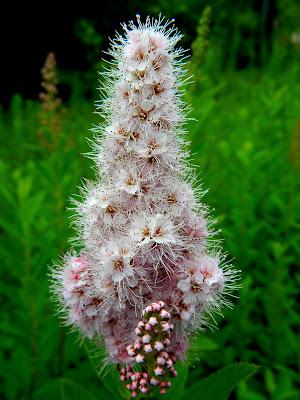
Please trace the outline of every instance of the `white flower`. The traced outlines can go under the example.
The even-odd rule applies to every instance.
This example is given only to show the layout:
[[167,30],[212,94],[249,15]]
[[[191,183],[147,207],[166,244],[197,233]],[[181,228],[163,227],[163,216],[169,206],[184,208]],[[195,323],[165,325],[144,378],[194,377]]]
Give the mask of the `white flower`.
[[191,210],[196,207],[196,202],[194,194],[191,187],[186,183],[176,179],[172,180],[168,179],[158,190],[156,195],[161,207],[167,214],[171,213],[177,216],[181,215],[183,218],[185,209]]
[[150,135],[144,138],[136,144],[133,149],[138,156],[141,157],[149,158],[158,156],[167,152],[168,150],[168,140],[167,135],[162,133],[158,138],[157,135]]
[[189,305],[192,304],[204,304],[213,300],[215,294],[219,292],[223,289],[224,282],[223,271],[218,265],[219,261],[217,257],[213,258],[208,256],[203,256],[198,260],[199,264],[195,268],[190,270],[186,278],[179,281],[177,286],[183,293],[183,297],[185,304]]
[[134,274],[134,272],[131,261],[134,255],[134,251],[131,245],[126,244],[124,240],[119,242],[115,243],[110,242],[105,246],[100,251],[102,258],[101,263],[101,267],[105,275],[111,276],[112,281],[116,283],[120,283],[123,279],[132,277]]
[[136,218],[133,224],[133,228],[131,232],[131,237],[138,241],[140,247],[151,242],[159,244],[176,244],[178,241],[177,229],[171,219],[166,215],[156,214],[154,215],[144,216]]
[[195,311],[195,306],[192,304],[186,304],[185,307],[180,310],[180,315],[182,319],[182,320],[186,321],[190,320],[193,315],[194,315]]
[[140,192],[142,185],[142,184],[141,180],[137,177],[136,173],[123,169],[122,169],[118,172],[118,176],[117,187],[121,190],[123,190],[129,194],[136,194]]

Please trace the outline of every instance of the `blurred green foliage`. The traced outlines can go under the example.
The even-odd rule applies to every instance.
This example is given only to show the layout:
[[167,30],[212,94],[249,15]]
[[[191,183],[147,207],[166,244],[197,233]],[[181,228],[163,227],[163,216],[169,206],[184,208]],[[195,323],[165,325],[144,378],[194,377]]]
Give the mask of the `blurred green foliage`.
[[[300,378],[300,355],[299,336],[300,316],[297,295],[300,279],[299,269],[300,249],[300,110],[299,104],[300,82],[299,46],[291,41],[291,34],[297,29],[296,16],[300,11],[297,2],[277,1],[279,30],[275,32],[272,54],[262,68],[257,69],[252,62],[242,72],[234,69],[242,46],[251,58],[253,34],[245,42],[242,31],[256,32],[258,21],[253,10],[242,12],[242,0],[229,10],[228,2],[217,0],[213,6],[212,44],[201,66],[193,56],[191,68],[200,71],[201,80],[186,89],[185,98],[194,108],[188,126],[193,164],[197,165],[204,188],[210,188],[204,200],[212,208],[224,240],[224,247],[237,267],[242,270],[242,286],[234,309],[225,311],[225,318],[219,320],[220,330],[203,334],[194,340],[189,359],[189,374],[181,370],[182,381],[189,387],[199,381],[204,388],[207,375],[226,365],[241,361],[261,365],[259,371],[250,379],[239,384],[235,394],[238,400],[290,400],[299,398]],[[87,348],[76,343],[77,335],[60,326],[54,305],[49,300],[48,265],[69,247],[68,239],[73,233],[70,225],[69,196],[79,193],[78,186],[83,178],[93,178],[92,163],[82,155],[90,150],[85,137],[92,138],[89,128],[98,121],[93,104],[85,99],[84,80],[74,72],[70,77],[61,70],[61,76],[70,83],[72,91],[60,120],[60,132],[53,137],[53,145],[46,145],[39,135],[41,104],[15,95],[7,111],[0,109],[0,207],[1,260],[0,283],[1,317],[0,324],[0,398],[11,400],[61,398],[112,398],[108,388],[97,376]],[[158,9],[169,16],[176,15],[196,26],[205,1],[169,2],[162,0],[152,6],[154,12]],[[78,29],[90,50],[101,43],[101,36],[83,19]],[[230,19],[234,19],[235,31],[233,35]],[[106,383],[113,379],[105,375]],[[222,69],[225,64],[231,68]]]
[[[274,13],[271,9],[272,1],[263,1],[225,0],[216,0],[212,1],[204,0],[191,0],[184,2],[180,0],[176,0],[171,2],[167,0],[160,0],[151,6],[150,10],[157,13],[161,12],[165,15],[169,16],[173,16],[185,26],[186,40],[190,43],[192,33],[189,27],[196,28],[201,11],[206,7],[212,7],[213,13],[213,24],[212,28],[213,32],[214,43],[218,49],[218,59],[216,59],[221,68],[228,68],[243,67],[251,65],[259,65],[262,61],[262,51],[270,37],[267,26],[268,18]],[[262,3],[267,5],[266,11],[263,10]]]

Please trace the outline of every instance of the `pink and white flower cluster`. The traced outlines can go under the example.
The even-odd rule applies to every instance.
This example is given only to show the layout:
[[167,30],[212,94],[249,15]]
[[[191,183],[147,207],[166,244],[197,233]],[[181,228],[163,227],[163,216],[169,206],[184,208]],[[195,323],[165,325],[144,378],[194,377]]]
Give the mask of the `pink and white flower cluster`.
[[[189,154],[183,140],[186,109],[181,99],[181,85],[186,81],[183,58],[185,52],[175,47],[181,36],[170,22],[147,18],[143,24],[138,17],[136,26],[133,22],[123,26],[125,36],[117,36],[110,50],[112,67],[104,74],[106,78],[106,95],[100,105],[105,123],[96,128],[96,142],[94,148],[94,157],[99,174],[96,182],[88,182],[83,188],[83,202],[76,202],[78,239],[82,249],[79,255],[67,254],[61,266],[53,269],[53,290],[58,296],[68,323],[77,328],[89,338],[101,337],[107,348],[109,361],[116,363],[132,364],[133,357],[126,350],[135,341],[135,330],[143,310],[149,303],[163,301],[172,316],[172,339],[168,348],[177,360],[184,358],[189,336],[204,322],[205,316],[219,310],[224,303],[228,303],[224,296],[234,283],[235,276],[227,265],[222,267],[223,257],[217,244],[212,241],[213,233],[206,208],[200,201],[201,194],[195,188],[194,173],[187,160]],[[152,342],[143,344],[144,351],[153,351]]]
[[142,364],[143,371],[138,370],[134,371],[130,365],[119,369],[121,381],[125,382],[127,387],[131,392],[132,397],[137,397],[139,392],[145,394],[151,391],[155,388],[159,388],[160,394],[166,394],[167,390],[171,385],[170,377],[176,377],[177,373],[174,367],[176,360],[174,353],[169,351],[168,348],[172,340],[172,332],[175,326],[170,322],[171,314],[164,308],[166,304],[160,301],[147,306],[143,311],[143,319],[139,321],[135,331],[137,338],[133,345],[129,345],[127,348],[128,355],[133,358],[136,364]]

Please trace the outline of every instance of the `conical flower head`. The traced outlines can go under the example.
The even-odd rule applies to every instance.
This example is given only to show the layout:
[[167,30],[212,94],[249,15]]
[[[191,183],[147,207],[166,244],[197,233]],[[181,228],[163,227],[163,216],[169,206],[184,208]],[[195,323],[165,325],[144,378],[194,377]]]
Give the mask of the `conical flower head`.
[[[59,297],[68,322],[77,327],[88,337],[103,337],[111,362],[132,364],[132,357],[126,349],[134,342],[138,323],[143,309],[150,303],[165,302],[166,311],[173,319],[173,334],[168,347],[174,358],[183,358],[187,347],[187,335],[200,327],[206,315],[219,310],[224,302],[224,295],[234,284],[235,276],[228,267],[221,268],[224,257],[217,245],[212,242],[213,234],[205,206],[201,202],[201,194],[197,188],[193,171],[187,160],[189,154],[183,141],[186,109],[181,99],[181,85],[186,81],[184,66],[184,51],[175,47],[181,36],[173,25],[173,21],[154,20],[147,18],[143,24],[138,17],[136,26],[133,22],[123,26],[124,36],[119,35],[112,43],[109,53],[112,57],[111,68],[103,74],[106,79],[104,89],[105,95],[99,105],[104,122],[95,128],[96,138],[94,157],[99,173],[96,182],[86,184],[83,193],[83,202],[76,202],[78,230],[78,239],[83,249],[79,256],[67,255],[62,266],[54,269],[54,291]],[[150,351],[150,343],[145,343],[145,351]]]

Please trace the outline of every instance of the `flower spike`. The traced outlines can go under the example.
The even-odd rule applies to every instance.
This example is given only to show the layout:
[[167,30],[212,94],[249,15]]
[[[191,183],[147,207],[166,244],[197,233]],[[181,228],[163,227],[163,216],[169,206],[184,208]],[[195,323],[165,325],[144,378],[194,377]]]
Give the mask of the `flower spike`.
[[185,52],[176,46],[181,37],[172,20],[146,18],[145,22],[139,16],[136,21],[123,25],[124,34],[112,41],[109,53],[111,57],[110,68],[102,74],[102,100],[97,106],[103,122],[95,127],[95,142],[92,155],[101,176],[94,182],[87,182],[82,191],[82,201],[74,201],[77,229],[77,240],[82,250],[77,256],[73,251],[64,257],[62,264],[52,268],[52,289],[59,302],[66,323],[79,330],[82,335],[106,346],[108,362],[119,365],[121,379],[131,391],[133,398],[146,393],[155,386],[164,394],[171,383],[170,378],[176,376],[175,363],[185,357],[189,337],[215,312],[220,312],[223,305],[228,305],[227,293],[234,289],[237,276],[224,262],[225,258],[217,242],[212,241],[214,234],[206,207],[202,203],[194,172],[188,161],[189,154],[184,139],[188,108],[183,104],[181,86],[188,81],[185,76]]

